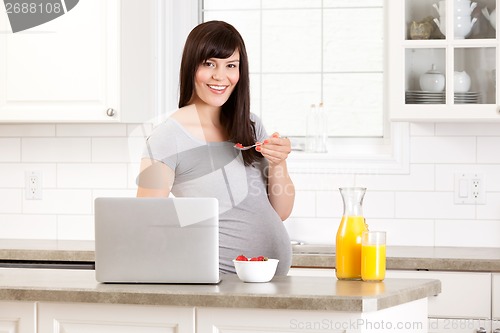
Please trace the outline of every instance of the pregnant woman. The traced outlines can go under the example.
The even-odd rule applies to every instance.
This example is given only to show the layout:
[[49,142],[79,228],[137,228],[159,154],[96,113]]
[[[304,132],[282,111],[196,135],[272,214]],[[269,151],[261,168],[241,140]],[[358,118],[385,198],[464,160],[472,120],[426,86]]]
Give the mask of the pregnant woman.
[[[181,62],[179,108],[164,122],[156,127],[148,138],[141,163],[137,197],[169,196],[171,192],[175,197],[215,197],[219,200],[220,272],[225,273],[235,273],[232,260],[241,254],[251,257],[261,255],[280,260],[276,275],[286,275],[291,264],[291,247],[289,238],[283,222],[290,214],[294,204],[295,190],[288,172],[286,160],[291,150],[290,139],[280,137],[276,132],[269,136],[258,117],[250,112],[250,101],[248,59],[244,42],[240,34],[232,25],[219,21],[210,21],[199,25],[192,30],[186,41]],[[244,150],[237,149],[242,146],[255,145],[252,149]]]

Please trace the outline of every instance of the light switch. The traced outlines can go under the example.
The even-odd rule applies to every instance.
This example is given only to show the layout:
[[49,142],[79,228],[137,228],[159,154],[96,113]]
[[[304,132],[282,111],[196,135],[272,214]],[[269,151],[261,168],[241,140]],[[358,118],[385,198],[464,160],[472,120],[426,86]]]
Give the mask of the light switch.
[[485,179],[483,175],[479,173],[455,173],[454,200],[454,204],[486,204]]
[[469,183],[468,180],[464,179],[460,179],[459,182],[459,197],[462,198],[467,198],[468,196],[469,191],[468,186]]

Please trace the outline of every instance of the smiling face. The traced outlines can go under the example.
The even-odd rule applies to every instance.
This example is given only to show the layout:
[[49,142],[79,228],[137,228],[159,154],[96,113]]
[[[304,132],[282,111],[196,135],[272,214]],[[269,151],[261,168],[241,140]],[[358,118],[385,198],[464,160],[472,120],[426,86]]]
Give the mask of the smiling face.
[[240,75],[239,62],[240,56],[238,51],[236,51],[229,57],[224,59],[218,58],[210,58],[199,65],[195,75],[195,90],[193,98],[193,102],[197,103],[201,103],[218,108],[222,106],[229,98],[239,80]]

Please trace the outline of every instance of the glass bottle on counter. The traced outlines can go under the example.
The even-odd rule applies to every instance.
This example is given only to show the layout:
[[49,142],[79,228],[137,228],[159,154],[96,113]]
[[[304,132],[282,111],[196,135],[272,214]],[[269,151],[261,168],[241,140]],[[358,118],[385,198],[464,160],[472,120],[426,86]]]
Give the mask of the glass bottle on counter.
[[340,280],[357,280],[361,279],[361,243],[362,233],[368,230],[362,211],[362,205],[364,196],[366,192],[366,188],[359,187],[339,188],[343,201],[343,214],[340,225],[337,232],[336,239],[336,277]]
[[321,153],[326,153],[327,151],[328,128],[327,127],[328,120],[326,111],[322,102],[317,106],[313,103],[307,113],[306,125],[305,152]]

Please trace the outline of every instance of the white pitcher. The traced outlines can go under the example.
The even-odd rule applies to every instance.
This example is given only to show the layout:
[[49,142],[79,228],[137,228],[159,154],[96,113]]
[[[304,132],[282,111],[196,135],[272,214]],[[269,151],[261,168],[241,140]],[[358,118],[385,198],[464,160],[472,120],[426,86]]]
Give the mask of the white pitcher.
[[[466,20],[462,19],[454,18],[454,37],[457,39],[464,39],[471,31],[473,26],[477,20],[476,16],[470,20],[468,16]],[[440,19],[435,18],[433,19],[436,24],[439,28],[443,35],[446,35],[446,21],[445,17],[440,17]]]

